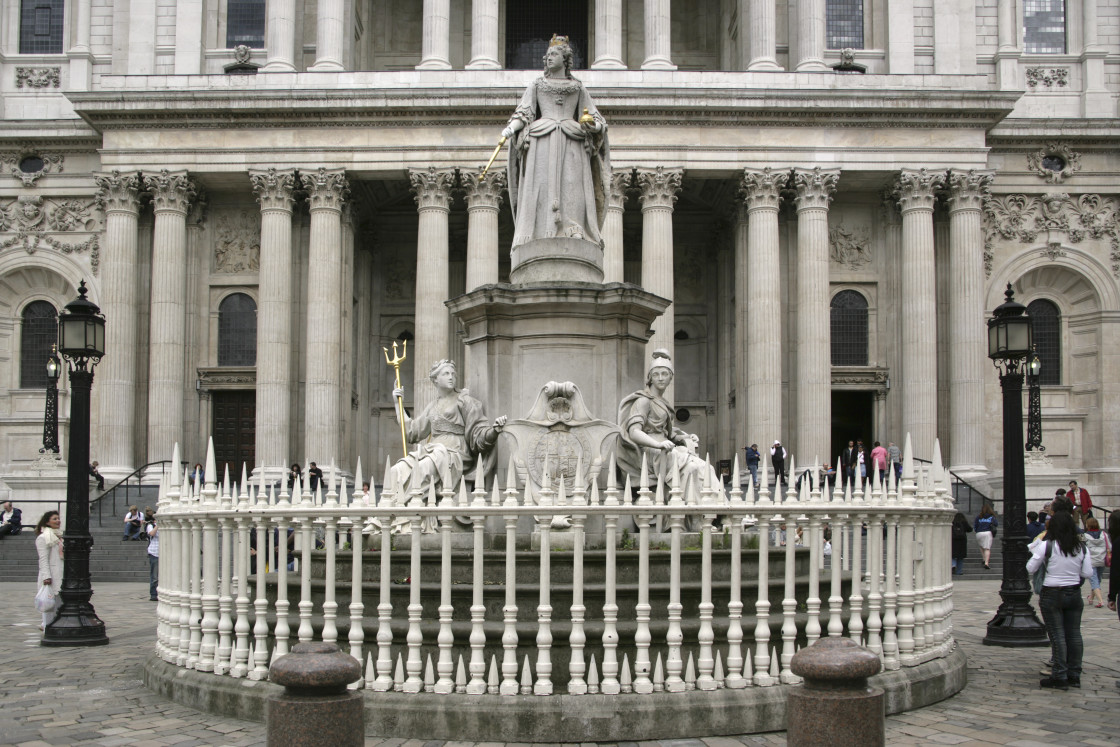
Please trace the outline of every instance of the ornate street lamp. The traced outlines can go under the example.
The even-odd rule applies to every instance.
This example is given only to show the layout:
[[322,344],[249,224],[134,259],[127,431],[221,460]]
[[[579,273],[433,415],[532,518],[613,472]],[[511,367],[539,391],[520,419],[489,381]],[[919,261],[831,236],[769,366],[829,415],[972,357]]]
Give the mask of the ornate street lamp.
[[1036,351],[1032,351],[1027,367],[1028,401],[1028,419],[1026,449],[1030,451],[1034,450],[1041,452],[1046,450],[1042,445],[1041,408],[1039,376],[1041,368],[1041,361]]
[[57,404],[58,400],[58,382],[61,372],[61,365],[56,353],[57,345],[52,345],[52,350],[46,364],[48,380],[44,418],[43,435],[43,447],[39,450],[41,454],[59,455]]
[[984,644],[1016,647],[1049,645],[1045,629],[1030,603],[1032,591],[1026,568],[1029,552],[1027,548],[1024,449],[1022,415],[1023,364],[1032,352],[1032,325],[1025,306],[1015,301],[1012,287],[1008,282],[1005,302],[995,309],[988,323],[989,341],[989,355],[1000,374],[1003,410],[1004,534],[1002,542],[1003,570],[1000,594],[1002,601],[995,615],[988,623]]
[[88,474],[90,440],[90,395],[94,368],[103,356],[105,349],[105,320],[97,306],[86,298],[87,289],[83,280],[79,287],[79,297],[67,305],[59,317],[59,351],[68,364],[71,392],[67,476],[67,513],[64,537],[64,569],[61,593],[62,605],[58,615],[46,628],[40,644],[44,646],[80,646],[103,645],[109,642],[104,625],[91,605],[92,587],[90,582],[89,557],[93,542],[89,529]]

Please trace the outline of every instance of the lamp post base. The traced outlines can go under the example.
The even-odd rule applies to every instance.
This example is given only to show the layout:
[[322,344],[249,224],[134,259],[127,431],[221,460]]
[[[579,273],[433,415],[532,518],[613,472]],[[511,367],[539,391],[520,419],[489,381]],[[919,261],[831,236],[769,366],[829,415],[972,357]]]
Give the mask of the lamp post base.
[[987,634],[981,643],[985,645],[1009,647],[1045,647],[1050,645],[1045,626],[1038,618],[1033,607],[1029,604],[1029,599],[1009,599],[1001,593],[1004,600],[994,616],[987,624]]
[[47,647],[67,647],[107,645],[109,641],[104,623],[96,614],[92,607],[86,604],[86,609],[80,609],[72,613],[66,610],[53,622],[47,626],[39,645]]

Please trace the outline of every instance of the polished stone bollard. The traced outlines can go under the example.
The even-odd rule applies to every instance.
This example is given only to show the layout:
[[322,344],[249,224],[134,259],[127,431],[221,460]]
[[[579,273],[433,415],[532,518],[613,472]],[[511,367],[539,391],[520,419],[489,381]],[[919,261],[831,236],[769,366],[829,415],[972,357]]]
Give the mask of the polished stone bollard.
[[269,698],[266,709],[267,744],[271,747],[306,747],[310,745],[330,745],[334,747],[361,747],[364,743],[363,699],[360,693],[347,690],[347,685],[361,677],[361,665],[332,643],[301,643],[293,647],[291,652],[276,659],[269,671],[269,680],[285,687],[285,693]]
[[883,689],[868,686],[867,678],[880,672],[881,662],[874,653],[847,638],[827,637],[796,653],[790,663],[793,673],[804,678],[804,685],[792,688],[787,701],[787,743],[792,747],[828,746],[850,744],[862,747],[878,747],[885,744],[885,703]]

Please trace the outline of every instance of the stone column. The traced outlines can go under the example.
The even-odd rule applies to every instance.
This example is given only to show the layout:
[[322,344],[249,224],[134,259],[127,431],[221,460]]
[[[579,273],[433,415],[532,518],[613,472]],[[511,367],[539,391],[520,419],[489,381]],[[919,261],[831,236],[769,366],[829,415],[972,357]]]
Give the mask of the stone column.
[[479,182],[478,172],[464,172],[462,183],[468,209],[468,225],[466,279],[465,290],[469,292],[481,286],[498,282],[499,249],[498,244],[498,214],[506,184],[505,172],[496,171],[488,174],[484,181]]
[[1098,0],[1082,0],[1083,39],[1081,57],[1083,71],[1082,116],[1088,118],[1110,118],[1115,116],[1116,112],[1115,100],[1105,84],[1105,62],[1108,52],[1099,42],[1098,23]]
[[997,9],[997,35],[998,45],[995,57],[997,64],[997,74],[1000,90],[1014,90],[1018,88],[1018,73],[1019,61],[1022,54],[1022,32],[1019,26],[1015,0],[998,0]]
[[106,350],[97,372],[100,409],[97,421],[99,436],[94,447],[94,457],[100,461],[100,471],[107,477],[123,477],[137,467],[135,451],[135,416],[137,381],[137,321],[141,311],[137,302],[138,289],[137,264],[140,178],[137,172],[115,172],[94,174],[99,190],[97,198],[105,213],[104,254],[102,261],[102,295],[100,306],[112,333],[106,335]]
[[950,170],[948,178],[949,236],[949,328],[948,333],[950,420],[950,468],[955,472],[984,470],[984,388],[987,360],[984,290],[982,204],[993,177],[993,172]]
[[829,67],[824,61],[824,53],[826,41],[826,29],[825,0],[797,0],[797,6],[799,19],[798,30],[798,60],[795,70],[799,72],[814,71],[830,71]]
[[935,193],[944,183],[944,174],[904,168],[899,176],[895,192],[902,216],[901,296],[902,346],[900,361],[902,372],[902,432],[911,434],[914,457],[931,459],[937,427],[937,363],[936,294],[933,221]]
[[500,69],[499,55],[499,0],[472,0],[472,56],[470,62],[466,65],[466,69]]
[[637,179],[642,207],[643,231],[641,284],[644,289],[669,300],[670,304],[654,324],[654,332],[647,344],[647,353],[663,348],[673,355],[675,325],[673,300],[674,296],[673,275],[673,228],[672,224],[673,206],[679,193],[684,171],[680,169],[666,169],[659,166],[654,169],[637,169]]
[[830,305],[829,282],[829,240],[828,207],[834,194],[839,176],[839,170],[824,171],[818,167],[812,170],[795,170],[793,174],[798,223],[797,308],[797,338],[796,367],[797,393],[795,414],[796,430],[793,449],[801,456],[800,464],[808,467],[816,459],[827,465],[831,456],[830,431],[827,425],[831,423]]
[[423,0],[422,45],[422,59],[417,69],[425,69],[442,70],[451,68],[449,35],[450,31],[450,0]]
[[776,61],[776,15],[775,0],[751,0],[750,5],[749,18],[750,60],[747,71],[776,71],[782,69]]
[[646,56],[641,69],[674,70],[678,68],[671,62],[671,23],[670,0],[644,0],[644,23]]
[[746,315],[746,389],[738,394],[746,403],[747,443],[757,442],[764,454],[774,439],[787,440],[782,431],[782,352],[778,212],[781,190],[786,184],[787,172],[773,172],[767,168],[763,170],[744,170],[742,195],[748,209]]
[[296,176],[293,170],[250,171],[251,184],[261,207],[261,242],[258,281],[255,450],[256,463],[267,470],[284,469],[294,458],[290,442],[292,381],[291,376],[291,306],[293,297],[292,278],[292,219]]
[[344,47],[344,25],[345,5],[343,0],[318,0],[317,10],[316,61],[310,71],[339,71],[344,69],[342,60]]
[[435,395],[428,378],[428,372],[431,366],[448,355],[450,340],[450,315],[444,304],[449,294],[449,245],[448,222],[452,187],[455,179],[454,171],[431,168],[427,169],[410,171],[410,179],[419,215],[414,323],[415,327],[414,372],[411,395],[415,412],[421,412]]
[[630,188],[632,174],[631,170],[616,170],[612,174],[609,190],[607,210],[603,227],[604,255],[603,261],[604,283],[624,282],[624,256],[623,217],[627,192]]
[[732,385],[735,396],[735,415],[733,427],[737,450],[752,444],[752,437],[756,440],[766,438],[765,434],[753,434],[748,431],[746,412],[749,383],[747,375],[748,369],[747,353],[749,320],[748,316],[749,280],[750,271],[748,252],[749,215],[747,205],[743,202],[737,205],[735,217],[733,258],[734,268],[734,377]]
[[307,190],[310,209],[310,232],[306,319],[305,440],[304,459],[321,463],[341,458],[341,414],[339,409],[341,380],[341,318],[340,311],[342,252],[341,212],[349,191],[343,169],[330,170],[320,167],[317,171],[301,174],[303,188]]
[[269,0],[266,4],[266,39],[267,53],[266,64],[260,69],[264,72],[286,72],[295,70],[295,38],[296,0]]
[[596,52],[594,61],[591,65],[592,69],[625,69],[626,65],[623,56],[622,21],[622,0],[595,0],[595,42]]
[[67,51],[69,62],[69,71],[68,76],[69,90],[80,91],[89,90],[91,79],[93,57],[90,45],[91,32],[92,0],[76,0],[74,11],[76,16],[74,26],[74,44]]
[[153,194],[154,226],[151,264],[150,329],[148,352],[148,369],[149,373],[147,461],[155,461],[168,458],[176,444],[184,443],[182,396],[186,385],[185,337],[186,317],[186,218],[190,201],[197,191],[185,171],[174,172],[164,171],[143,178],[144,186]]

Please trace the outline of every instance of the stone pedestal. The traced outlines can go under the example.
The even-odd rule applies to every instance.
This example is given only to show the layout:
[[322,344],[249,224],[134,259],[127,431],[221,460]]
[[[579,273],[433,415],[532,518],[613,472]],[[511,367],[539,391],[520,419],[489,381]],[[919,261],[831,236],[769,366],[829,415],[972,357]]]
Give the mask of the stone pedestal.
[[885,744],[885,702],[883,689],[868,686],[867,678],[881,671],[881,664],[877,655],[848,638],[831,637],[822,639],[795,654],[791,662],[792,671],[806,680],[804,686],[791,689],[787,700],[787,740],[790,747],[827,746],[842,744],[875,747]]
[[516,284],[537,284],[563,282],[598,283],[603,282],[603,251],[597,244],[578,238],[555,237],[533,240],[512,248],[510,280]]
[[59,457],[48,454],[40,457],[32,462],[20,464],[9,473],[0,474],[0,488],[7,486],[7,492],[0,489],[0,500],[11,500],[16,507],[23,509],[23,526],[33,534],[34,526],[45,511],[58,510],[64,527],[66,518],[67,484],[67,463]]
[[[489,284],[446,303],[463,327],[470,365],[461,384],[484,403],[489,417],[506,414],[514,418],[530,409],[544,381],[571,381],[582,389],[589,411],[596,417],[613,422],[621,398],[644,386],[647,358],[645,349],[652,324],[669,302],[630,284],[555,283],[532,285]],[[504,466],[507,456],[499,453],[498,465]]]
[[361,666],[355,659],[343,653],[333,643],[303,643],[295,645],[290,654],[279,657],[270,669],[269,677],[272,682],[286,688],[284,693],[269,699],[266,710],[267,739],[270,747],[280,747],[316,744],[329,744],[341,747],[360,746],[364,744],[364,724],[363,699],[360,693],[345,689],[348,684],[361,678]]

